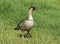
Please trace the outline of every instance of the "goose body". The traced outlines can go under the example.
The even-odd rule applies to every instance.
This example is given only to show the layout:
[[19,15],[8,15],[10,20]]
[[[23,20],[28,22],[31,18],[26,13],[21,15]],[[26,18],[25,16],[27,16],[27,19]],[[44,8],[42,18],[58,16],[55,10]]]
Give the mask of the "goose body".
[[24,20],[20,22],[17,26],[17,28],[21,30],[22,31],[27,31],[31,30],[31,29],[34,25],[34,21],[28,20]]
[[29,10],[29,15],[28,19],[22,20],[20,21],[15,29],[20,29],[22,31],[27,31],[28,34],[34,25],[34,21],[32,15],[32,11],[35,10],[35,7],[31,7]]

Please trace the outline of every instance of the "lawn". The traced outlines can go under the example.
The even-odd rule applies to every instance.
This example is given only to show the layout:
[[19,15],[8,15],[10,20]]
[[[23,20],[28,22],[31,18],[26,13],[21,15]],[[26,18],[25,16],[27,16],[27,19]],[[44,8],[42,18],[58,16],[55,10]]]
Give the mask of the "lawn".
[[[0,0],[0,44],[60,44],[60,0]],[[36,9],[33,13],[34,21],[35,23],[33,28],[30,32],[30,33],[32,36],[32,38],[26,38],[22,39],[18,36],[22,33],[21,32],[20,30],[14,30],[14,29],[20,20],[21,22],[21,19],[23,19],[27,17],[28,17],[28,11],[29,7],[32,7],[30,6],[35,6],[36,8]]]

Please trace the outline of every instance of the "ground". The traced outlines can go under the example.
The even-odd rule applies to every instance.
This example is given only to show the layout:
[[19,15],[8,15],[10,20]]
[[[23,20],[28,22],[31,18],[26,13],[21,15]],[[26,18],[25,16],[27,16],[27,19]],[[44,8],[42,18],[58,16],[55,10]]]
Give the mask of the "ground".
[[[0,44],[60,44],[60,0],[28,0],[30,1],[26,0],[0,0]],[[30,32],[30,33],[32,36],[32,38],[26,38],[22,39],[18,36],[22,33],[21,32],[20,30],[14,30],[14,29],[20,20],[25,18],[28,17],[28,11],[29,7],[32,7],[30,6],[35,6],[36,8],[37,9],[33,12],[33,16],[34,18],[35,24],[33,28]]]

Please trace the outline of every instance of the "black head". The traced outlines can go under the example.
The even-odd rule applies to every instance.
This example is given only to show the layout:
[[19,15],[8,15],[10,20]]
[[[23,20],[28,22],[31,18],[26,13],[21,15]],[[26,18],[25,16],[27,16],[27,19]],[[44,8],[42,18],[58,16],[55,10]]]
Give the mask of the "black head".
[[33,6],[28,9],[34,8],[33,9],[33,10],[37,9]]

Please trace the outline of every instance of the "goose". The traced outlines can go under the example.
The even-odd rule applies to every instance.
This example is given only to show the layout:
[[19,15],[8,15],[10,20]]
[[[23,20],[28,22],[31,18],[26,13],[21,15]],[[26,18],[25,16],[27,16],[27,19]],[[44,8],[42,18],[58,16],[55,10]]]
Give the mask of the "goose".
[[[32,13],[35,9],[36,8],[32,6],[32,7],[29,8],[28,15],[29,15],[27,19],[24,19],[22,20],[18,23],[16,28],[15,29],[15,30],[19,29],[17,30],[21,30],[22,33],[25,31],[27,31],[27,35],[29,35],[30,30],[32,29],[34,25],[34,21],[33,18]],[[22,35],[20,36],[24,36],[24,34],[20,34]]]

